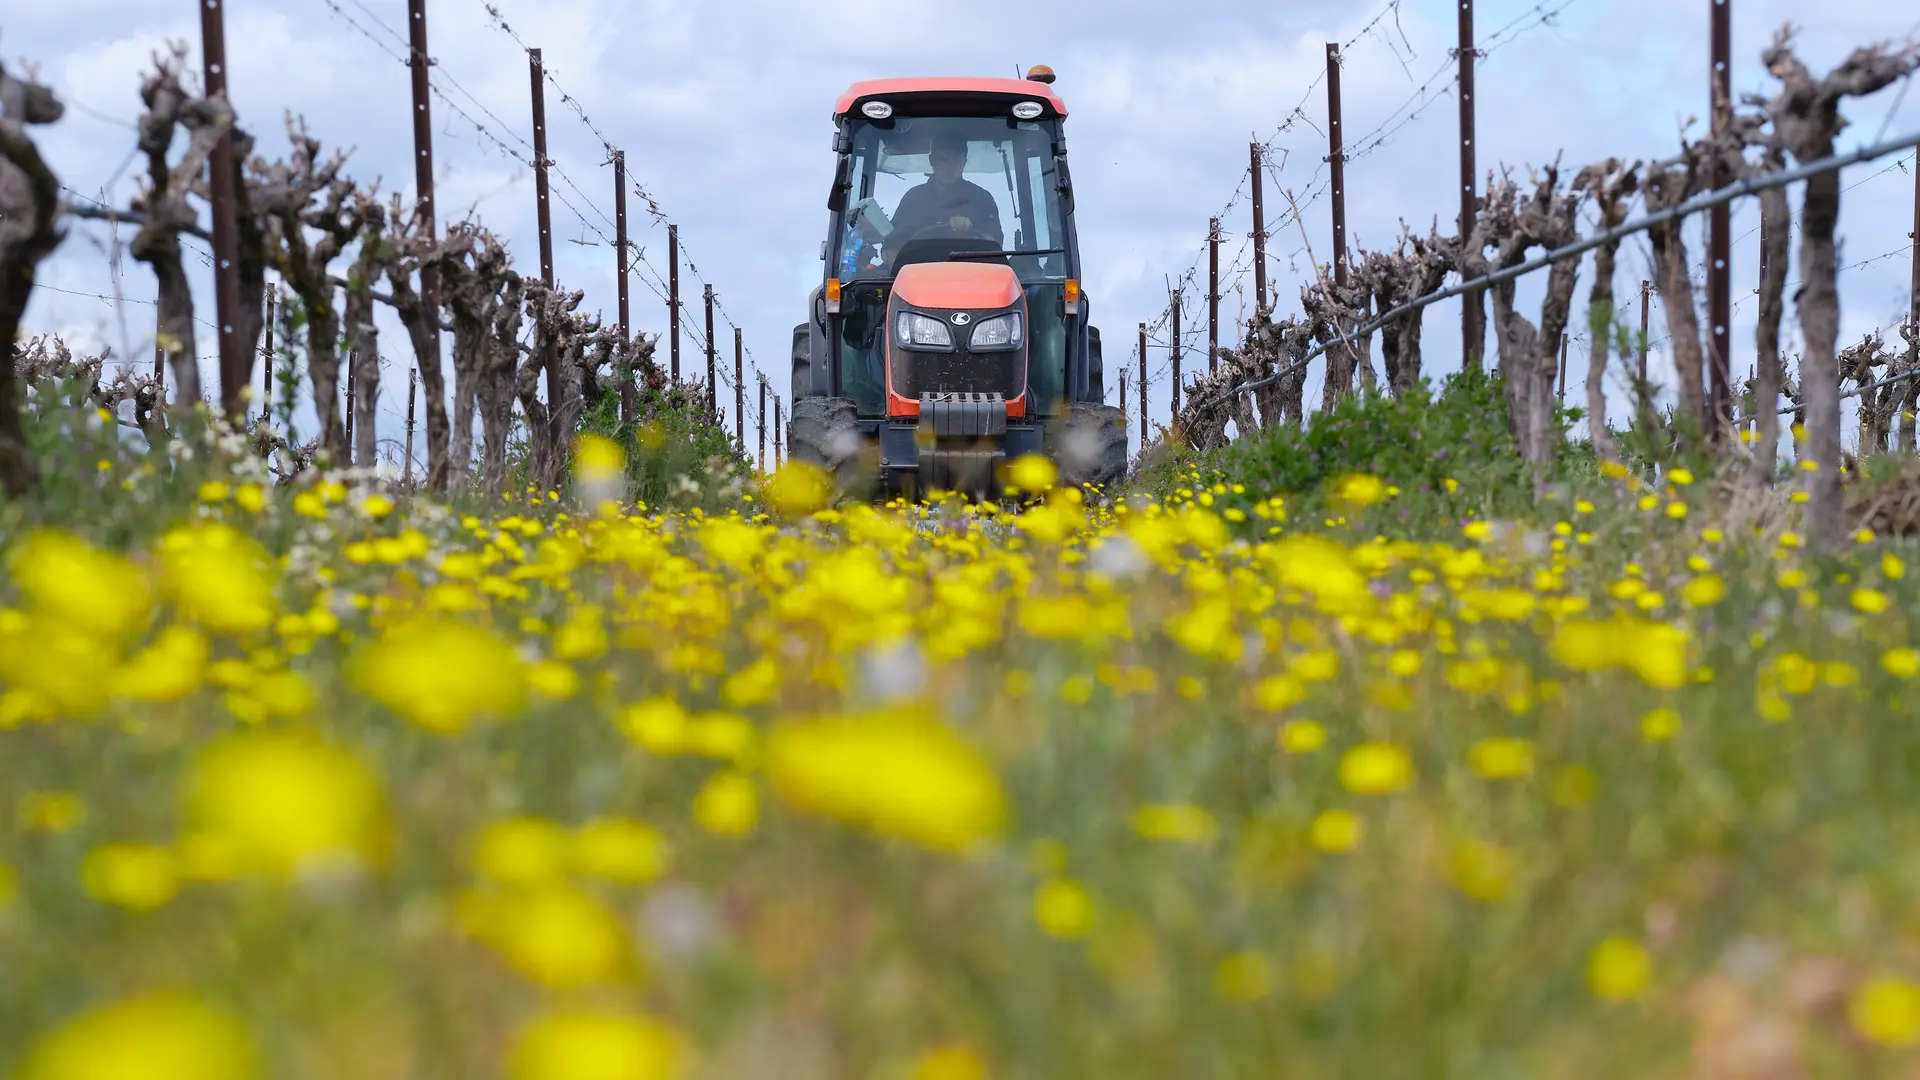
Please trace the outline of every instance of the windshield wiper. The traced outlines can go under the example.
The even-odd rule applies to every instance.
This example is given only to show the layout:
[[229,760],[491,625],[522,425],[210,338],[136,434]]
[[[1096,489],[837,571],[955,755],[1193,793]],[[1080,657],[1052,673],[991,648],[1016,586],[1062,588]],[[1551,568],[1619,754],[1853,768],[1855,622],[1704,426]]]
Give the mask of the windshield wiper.
[[958,252],[950,254],[949,258],[955,260],[996,258],[1020,256],[1030,256],[1060,254],[1066,253],[1064,248],[1050,248],[1045,249],[1013,251]]

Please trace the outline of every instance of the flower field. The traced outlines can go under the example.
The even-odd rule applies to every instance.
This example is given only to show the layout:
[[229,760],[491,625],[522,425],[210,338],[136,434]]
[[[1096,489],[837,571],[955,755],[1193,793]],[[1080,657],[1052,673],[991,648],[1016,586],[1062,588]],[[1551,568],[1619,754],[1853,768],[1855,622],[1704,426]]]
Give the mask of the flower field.
[[1920,879],[1905,843],[1920,840],[1912,584],[1901,545],[1862,534],[1842,558],[1815,557],[1793,533],[1717,516],[1708,481],[1591,477],[1547,502],[1538,522],[1484,521],[1465,492],[1439,492],[1428,539],[1405,539],[1398,489],[1367,475],[1340,483],[1332,517],[1192,471],[1172,494],[1093,504],[1026,461],[1013,478],[1038,497],[1017,508],[825,509],[819,479],[792,467],[719,509],[655,511],[611,500],[618,451],[583,445],[575,492],[526,492],[490,506],[410,500],[331,476],[276,489],[236,438],[177,441],[163,468],[85,417],[73,422],[37,502],[0,506],[0,1071],[32,1080],[474,1077],[556,1080],[685,1078],[1911,1076],[1920,1066]]

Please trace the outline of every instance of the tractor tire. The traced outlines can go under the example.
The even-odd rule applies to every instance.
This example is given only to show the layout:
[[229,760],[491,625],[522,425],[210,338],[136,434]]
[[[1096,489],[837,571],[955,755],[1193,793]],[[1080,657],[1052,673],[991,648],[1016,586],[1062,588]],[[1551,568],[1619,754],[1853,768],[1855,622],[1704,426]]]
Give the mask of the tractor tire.
[[792,344],[791,401],[796,404],[803,399],[813,396],[811,373],[810,327],[806,322],[794,327]]
[[1066,416],[1052,425],[1048,433],[1049,452],[1059,466],[1062,483],[1084,487],[1097,486],[1105,493],[1113,495],[1115,486],[1127,475],[1126,421],[1122,409],[1097,402],[1075,402],[1070,405]]
[[857,425],[855,402],[848,397],[802,397],[794,401],[787,435],[789,456],[794,460],[810,462],[826,472],[839,492],[859,498],[869,497],[874,485],[877,454],[868,451]]

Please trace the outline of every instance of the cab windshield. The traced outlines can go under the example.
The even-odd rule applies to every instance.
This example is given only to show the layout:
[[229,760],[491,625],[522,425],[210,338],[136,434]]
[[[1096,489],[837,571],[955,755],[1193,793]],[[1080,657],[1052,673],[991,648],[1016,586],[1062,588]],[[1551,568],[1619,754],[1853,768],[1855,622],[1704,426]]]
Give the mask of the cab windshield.
[[949,252],[978,253],[1001,251],[1016,253],[1005,259],[1023,282],[1064,281],[1070,276],[1049,124],[990,117],[895,117],[884,122],[859,121],[852,135],[851,184],[846,210],[837,218],[838,242],[833,265],[841,281],[890,280],[902,262],[947,257]]

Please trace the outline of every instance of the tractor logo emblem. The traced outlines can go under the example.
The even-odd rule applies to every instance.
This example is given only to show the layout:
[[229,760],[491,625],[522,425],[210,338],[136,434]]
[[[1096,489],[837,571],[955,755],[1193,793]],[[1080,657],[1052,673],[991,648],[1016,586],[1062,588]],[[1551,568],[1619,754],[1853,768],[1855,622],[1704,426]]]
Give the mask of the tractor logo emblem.
[[954,312],[950,317],[951,322],[957,326],[965,326],[970,322],[971,318],[970,313],[964,312]]

